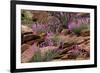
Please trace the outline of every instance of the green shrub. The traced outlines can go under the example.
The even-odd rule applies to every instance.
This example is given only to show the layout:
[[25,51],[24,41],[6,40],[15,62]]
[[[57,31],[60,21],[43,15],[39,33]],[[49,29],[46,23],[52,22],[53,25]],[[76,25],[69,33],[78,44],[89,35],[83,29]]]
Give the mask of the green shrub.
[[44,55],[43,57],[43,61],[49,61],[53,60],[54,57],[58,55],[58,53],[52,50],[48,50]]
[[33,16],[31,11],[26,10],[22,10],[21,13],[21,23],[24,24],[32,24],[33,23],[32,18]]
[[82,24],[78,27],[76,27],[71,30],[76,34],[79,35],[81,31],[85,29],[89,29],[89,27],[90,29],[89,24],[84,25],[86,24]]
[[36,53],[35,51],[35,54],[31,59],[29,62],[44,62],[53,60],[54,57],[58,55],[58,53],[52,50],[49,50],[43,54],[42,54],[40,50],[39,49]]
[[39,50],[37,51],[36,51],[34,55],[29,62],[41,62],[42,60],[41,51]]

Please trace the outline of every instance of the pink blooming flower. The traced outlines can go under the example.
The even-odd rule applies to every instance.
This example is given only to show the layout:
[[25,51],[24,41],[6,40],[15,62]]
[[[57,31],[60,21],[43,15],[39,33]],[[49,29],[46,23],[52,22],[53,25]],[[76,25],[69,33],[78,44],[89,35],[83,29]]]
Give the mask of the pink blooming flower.
[[89,18],[77,18],[73,20],[70,20],[70,22],[68,22],[68,28],[71,30],[85,26],[91,24],[89,22]]
[[70,30],[71,30],[76,27],[76,26],[75,22],[69,22],[68,27]]
[[33,31],[38,33],[39,32],[46,32],[47,26],[46,24],[34,24],[33,23],[32,28]]

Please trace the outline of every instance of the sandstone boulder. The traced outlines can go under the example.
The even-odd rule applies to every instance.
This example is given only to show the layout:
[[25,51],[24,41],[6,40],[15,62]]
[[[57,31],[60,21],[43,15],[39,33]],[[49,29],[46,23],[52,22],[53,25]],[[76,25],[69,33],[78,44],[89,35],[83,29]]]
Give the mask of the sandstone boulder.
[[23,25],[21,25],[21,33],[23,34],[32,33],[33,32],[31,28],[27,26]]
[[31,34],[26,34],[28,35],[24,35],[22,39],[22,43],[28,42],[28,41],[40,39],[41,37],[37,35]]
[[21,55],[21,62],[24,63],[28,63],[32,58],[35,54],[37,50],[38,49],[36,49],[31,46],[30,48],[24,51]]
[[21,47],[21,53],[23,53],[23,52],[31,47],[31,45],[26,44],[22,44]]

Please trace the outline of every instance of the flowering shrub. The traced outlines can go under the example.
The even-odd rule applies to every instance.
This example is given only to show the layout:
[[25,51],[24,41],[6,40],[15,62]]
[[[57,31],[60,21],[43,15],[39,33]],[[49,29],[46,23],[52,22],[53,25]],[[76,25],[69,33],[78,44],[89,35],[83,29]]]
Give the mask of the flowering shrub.
[[71,29],[75,34],[79,35],[82,30],[84,29],[88,29],[88,26],[83,24],[82,24],[78,27],[74,27],[76,28]]
[[84,19],[86,18],[79,18],[81,19],[77,18],[73,20],[74,21],[69,22],[68,27],[70,30],[77,34],[80,34],[80,31],[84,29],[88,29],[89,27],[89,23],[90,25],[89,20],[88,18]]
[[52,46],[59,46],[61,42],[63,42],[59,36],[58,35],[54,35],[52,36],[48,36],[44,39],[44,43],[43,41],[39,46],[41,47]]
[[37,24],[33,24],[32,27],[33,32],[40,33],[46,33],[47,31],[47,25],[45,24],[41,24],[35,23]]
[[59,54],[55,51],[53,50],[49,50],[44,54],[43,59],[45,61],[49,61],[53,60],[54,57],[58,55]]

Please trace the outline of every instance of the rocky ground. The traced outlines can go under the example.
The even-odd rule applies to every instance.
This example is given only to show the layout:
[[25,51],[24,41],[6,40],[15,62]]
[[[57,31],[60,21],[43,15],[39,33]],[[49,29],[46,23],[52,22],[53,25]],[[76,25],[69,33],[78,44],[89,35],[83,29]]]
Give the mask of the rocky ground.
[[[58,44],[60,45],[55,45],[42,47],[40,46],[41,42],[42,42],[46,39],[44,38],[46,34],[45,33],[41,35],[39,35],[33,32],[31,28],[24,25],[23,24],[21,28],[22,30],[22,34],[21,32],[22,36],[21,51],[21,62],[23,63],[30,62],[34,62],[34,60],[32,60],[35,55],[36,55],[37,51],[40,51],[41,53],[40,58],[41,60],[41,55],[43,56],[47,54],[44,54],[48,52],[46,51],[53,51],[54,55],[54,56],[52,55],[50,55],[50,57],[52,56],[52,58],[49,59],[49,58],[46,58],[47,61],[51,61],[64,60],[86,60],[90,58],[90,31],[87,29],[82,30],[79,35],[75,35],[75,34],[71,32],[67,29],[62,30],[62,32],[61,33],[57,35],[63,42],[63,43]],[[58,54],[55,54],[56,53]]]

